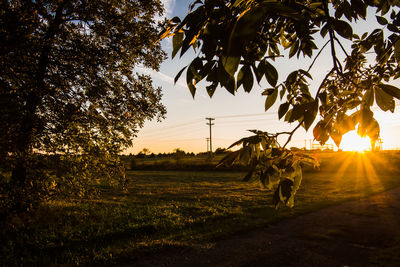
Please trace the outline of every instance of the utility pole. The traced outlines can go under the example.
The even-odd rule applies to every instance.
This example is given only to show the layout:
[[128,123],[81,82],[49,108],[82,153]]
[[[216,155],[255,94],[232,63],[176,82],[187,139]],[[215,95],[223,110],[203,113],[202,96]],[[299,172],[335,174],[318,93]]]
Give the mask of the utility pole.
[[209,152],[209,142],[210,138],[206,138],[207,144],[207,152]]
[[210,121],[206,124],[209,125],[210,137],[209,136],[210,142],[209,140],[210,148],[210,154],[212,157],[212,150],[213,152],[212,147],[212,125],[213,125],[215,124],[211,122],[216,119],[214,118],[206,118],[206,120]]

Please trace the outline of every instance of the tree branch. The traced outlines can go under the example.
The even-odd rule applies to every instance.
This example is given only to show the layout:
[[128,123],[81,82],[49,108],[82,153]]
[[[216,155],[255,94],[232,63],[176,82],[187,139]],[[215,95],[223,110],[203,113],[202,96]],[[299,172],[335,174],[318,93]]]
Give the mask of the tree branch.
[[[336,51],[334,42],[335,38],[336,38],[333,30],[332,27],[329,27],[328,32],[329,32],[329,36],[331,43],[331,53],[333,61],[334,68],[338,71],[342,72],[342,68],[338,60],[336,55]],[[326,0],[324,1],[323,2],[324,6],[324,10],[326,14],[327,22],[326,22],[328,25],[331,18],[329,14],[328,4]]]
[[315,63],[317,59],[320,55],[324,49],[331,41],[329,39],[329,42],[328,40],[320,50],[309,67],[307,70],[307,72],[309,72]]
[[344,48],[343,46],[337,37],[335,36],[334,38],[337,42],[341,48],[344,53],[345,53],[346,57],[350,57],[349,56],[347,52]]
[[304,119],[302,119],[299,123],[289,134],[289,136],[286,142],[282,148],[284,149],[291,140],[293,135],[302,124],[304,121]]

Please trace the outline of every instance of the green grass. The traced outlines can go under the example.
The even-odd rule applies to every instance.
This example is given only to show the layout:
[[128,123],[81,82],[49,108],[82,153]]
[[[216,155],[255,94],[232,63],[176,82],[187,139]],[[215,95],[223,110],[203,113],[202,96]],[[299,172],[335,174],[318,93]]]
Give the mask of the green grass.
[[258,183],[245,183],[240,181],[244,173],[224,172],[132,171],[127,173],[130,180],[129,193],[124,193],[114,188],[103,186],[99,196],[89,200],[75,199],[71,198],[54,200],[46,204],[33,216],[28,219],[15,218],[0,230],[2,236],[3,264],[43,265],[61,264],[66,265],[107,263],[119,263],[129,261],[145,253],[151,253],[170,247],[202,246],[202,241],[215,240],[294,216],[347,200],[362,197],[389,189],[400,185],[397,167],[400,160],[400,154],[382,154],[363,157],[358,154],[344,153],[332,153],[321,156],[321,170],[304,173],[303,183],[296,197],[296,208],[275,210],[271,203],[271,193],[262,189]]

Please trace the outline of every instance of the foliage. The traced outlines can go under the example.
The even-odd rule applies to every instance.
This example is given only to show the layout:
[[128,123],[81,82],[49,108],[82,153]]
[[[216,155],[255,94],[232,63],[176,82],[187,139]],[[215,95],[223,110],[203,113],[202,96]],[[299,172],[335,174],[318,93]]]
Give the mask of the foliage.
[[172,151],[174,151],[173,156],[176,161],[180,161],[186,154],[185,151],[179,148],[177,148]]
[[[280,0],[197,0],[191,5],[189,14],[182,20],[177,17],[172,18],[165,27],[161,39],[173,35],[173,58],[180,51],[181,56],[187,52],[190,47],[197,49],[193,61],[175,76],[176,82],[186,69],[186,81],[191,94],[195,95],[197,84],[204,79],[208,82],[206,89],[211,98],[219,85],[234,95],[240,86],[248,93],[264,78],[271,87],[264,89],[262,94],[266,96],[265,110],[269,109],[279,98],[281,102],[278,111],[278,118],[290,123],[298,121],[296,129],[301,126],[308,130],[319,113],[321,119],[313,129],[315,139],[324,144],[330,136],[339,147],[343,134],[357,127],[358,135],[370,137],[372,150],[380,134],[379,124],[373,117],[371,107],[374,102],[384,111],[394,112],[395,105],[394,98],[400,99],[400,89],[388,83],[400,76],[400,13],[398,1],[382,0],[378,1],[366,0],[343,1],[335,0],[312,0],[302,1]],[[316,92],[314,96],[310,93],[311,69],[323,50],[330,47],[332,66],[320,84],[315,87]],[[290,58],[308,57],[313,59],[308,69],[295,69],[284,79],[280,82],[276,65],[279,59],[286,55]],[[366,20],[367,9],[373,9],[376,19],[381,27],[359,36],[353,33],[353,27],[351,23]],[[280,149],[279,155],[286,156],[286,143]],[[375,62],[367,61],[367,54],[375,54]],[[344,42],[351,42],[351,47],[345,48]],[[315,42],[317,38],[327,41],[324,43]],[[297,186],[291,186],[291,193],[295,192]],[[289,133],[289,141],[295,131]],[[259,153],[257,149],[252,153]]]
[[225,164],[232,165],[236,160],[251,167],[243,180],[248,181],[254,177],[258,178],[264,188],[274,189],[273,201],[276,207],[282,204],[290,207],[294,207],[294,197],[302,181],[302,167],[304,164],[315,167],[318,167],[318,162],[312,157],[299,151],[292,151],[280,147],[277,139],[278,135],[272,135],[265,132],[255,130],[251,130],[255,135],[240,140],[231,145],[228,149],[236,145],[242,145],[242,148],[228,154],[220,161],[219,165]]
[[219,147],[215,150],[215,155],[219,155],[224,154],[228,152],[227,149]]
[[[75,184],[85,180],[85,176],[96,176],[100,171],[121,177],[120,167],[116,154],[132,144],[132,139],[146,119],[162,118],[166,110],[161,103],[161,89],[153,87],[150,77],[133,72],[134,66],[143,65],[157,70],[165,55],[156,42],[158,33],[155,16],[162,14],[162,6],[159,0],[87,1],[4,1],[0,7],[0,157],[0,161],[7,162],[8,178],[2,180],[2,198],[10,201],[1,208],[25,210],[32,204],[30,198],[40,200],[42,192],[48,191],[50,184],[58,190],[66,184]],[[58,159],[45,167],[38,159],[40,154],[53,155]],[[112,165],[117,166],[106,171]]]

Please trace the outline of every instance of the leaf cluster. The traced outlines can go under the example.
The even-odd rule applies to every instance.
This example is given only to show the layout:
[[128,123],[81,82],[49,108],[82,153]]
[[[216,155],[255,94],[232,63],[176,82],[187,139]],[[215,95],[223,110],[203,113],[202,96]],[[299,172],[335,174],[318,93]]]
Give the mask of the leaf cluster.
[[[399,3],[391,1],[295,1],[273,0],[264,1],[236,0],[227,1],[209,0],[194,2],[188,15],[182,20],[176,17],[171,19],[162,34],[161,39],[173,35],[173,57],[180,51],[181,57],[191,46],[199,50],[192,62],[177,74],[175,82],[186,69],[186,82],[194,97],[197,83],[204,79],[210,84],[205,88],[211,97],[219,85],[233,94],[241,87],[248,93],[264,78],[273,87],[265,89],[262,94],[266,96],[265,109],[270,109],[279,98],[283,102],[279,107],[278,116],[288,122],[298,121],[307,130],[313,123],[319,111],[324,118],[326,126],[337,123],[335,121],[355,109],[369,110],[375,99],[378,106],[385,111],[394,111],[394,97],[399,98],[399,89],[387,83],[390,79],[399,77],[400,42],[399,38],[400,15],[397,9]],[[329,44],[331,48],[333,67],[320,85],[315,97],[310,94],[309,82],[313,80],[310,71],[319,55]],[[312,57],[318,52],[309,68],[295,70],[289,74],[283,82],[278,84],[279,77],[273,61],[283,56],[286,49],[289,57],[299,56]],[[351,23],[366,19],[368,8],[375,8],[376,18],[383,28],[379,28],[359,36],[353,33]],[[372,50],[376,55],[375,65],[366,65],[366,54]],[[317,34],[329,41],[322,47],[318,47],[314,41]],[[340,38],[353,42],[350,51],[342,45]],[[346,56],[340,59],[336,53],[339,47]],[[335,136],[341,131],[335,129],[333,134],[337,144],[340,138]],[[359,132],[363,134],[367,126],[363,125]],[[385,37],[385,31],[390,34]]]
[[240,145],[240,149],[229,153],[219,162],[218,166],[223,165],[231,165],[236,162],[249,166],[249,171],[242,181],[249,181],[253,179],[258,179],[263,187],[274,191],[273,197],[273,201],[276,207],[283,205],[290,207],[294,207],[294,197],[301,184],[302,178],[302,166],[307,165],[315,167],[319,166],[318,161],[314,158],[301,151],[291,151],[280,146],[277,140],[278,135],[256,130],[250,130],[254,135],[249,137],[243,138],[231,145],[228,149]]

